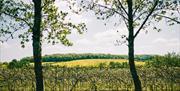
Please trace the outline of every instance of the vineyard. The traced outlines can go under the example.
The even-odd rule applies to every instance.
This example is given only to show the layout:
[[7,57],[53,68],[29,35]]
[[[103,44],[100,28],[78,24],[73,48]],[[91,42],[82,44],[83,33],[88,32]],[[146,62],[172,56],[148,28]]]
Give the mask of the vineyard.
[[[111,91],[133,90],[133,83],[128,68],[110,68],[106,67],[102,68],[98,67],[69,67],[71,68],[64,66],[65,67],[47,65],[43,67],[45,84],[45,91],[105,91],[103,90],[110,91]],[[142,82],[143,88],[146,91],[157,91],[161,90],[176,91],[180,90],[180,68],[173,67],[169,68],[164,67],[162,68],[138,68],[138,71]],[[27,68],[15,69],[8,69],[0,68],[0,91],[35,91],[35,79],[34,74],[33,67],[25,67]]]
[[[45,91],[125,91],[123,90],[129,91],[133,91],[134,89],[133,81],[129,70],[129,66],[126,59],[82,59],[84,60],[79,60],[60,62],[43,62],[43,71]],[[153,57],[153,59],[149,61],[142,62],[138,61],[136,63],[137,69],[140,79],[142,83],[142,87],[144,91],[180,91],[180,65],[179,61],[180,57],[179,55],[169,54],[164,56],[159,56]],[[20,61],[14,60],[9,63],[0,63],[0,91],[35,91],[35,77],[34,72],[33,63],[29,63],[26,61]]]
[[[180,17],[180,0],[0,0],[0,91],[180,91],[180,37],[179,33]],[[150,33],[150,37],[145,35]],[[159,32],[159,35],[154,33]],[[167,52],[169,54],[163,54]]]

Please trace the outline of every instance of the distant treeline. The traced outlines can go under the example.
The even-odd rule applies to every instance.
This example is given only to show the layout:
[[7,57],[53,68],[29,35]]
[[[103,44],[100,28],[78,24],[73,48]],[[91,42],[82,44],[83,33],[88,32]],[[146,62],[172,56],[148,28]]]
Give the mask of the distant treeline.
[[[145,63],[144,67],[153,67],[157,68],[162,67],[180,67],[180,54],[173,53],[169,53],[163,56],[157,55],[136,55],[135,58],[136,60],[141,61],[145,61]],[[46,55],[42,58],[44,62],[60,62],[76,60],[83,59],[125,59],[129,58],[125,55],[120,55],[102,54],[92,54],[88,53],[90,54],[60,54]],[[2,65],[7,65],[7,67],[11,69],[16,68],[25,68],[29,66],[32,61],[33,63],[32,57],[27,57],[19,60],[13,59],[11,62],[7,63],[8,62],[1,63],[0,61],[0,69]],[[110,68],[125,68],[129,67],[128,63],[126,62],[122,63],[114,62],[109,62],[111,63],[107,66]],[[100,69],[101,68],[106,67],[104,63],[99,64]]]
[[[126,55],[121,55],[105,54],[98,54],[87,53],[83,54],[60,54],[46,55],[42,57],[42,61],[45,62],[59,62],[70,61],[74,60],[87,59],[128,59],[128,56]],[[135,60],[142,61],[149,60],[153,58],[153,55],[136,55],[135,58]],[[21,60],[32,62],[32,60],[33,62],[32,57],[24,57],[26,58],[22,58]]]

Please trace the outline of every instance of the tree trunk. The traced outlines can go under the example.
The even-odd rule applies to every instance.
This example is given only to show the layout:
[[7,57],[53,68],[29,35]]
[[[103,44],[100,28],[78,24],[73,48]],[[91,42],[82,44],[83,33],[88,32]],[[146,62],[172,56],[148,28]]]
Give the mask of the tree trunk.
[[128,53],[129,61],[130,71],[134,82],[135,90],[136,91],[142,91],[141,84],[141,82],[137,73],[134,60],[134,34],[133,19],[133,13],[132,4],[133,6],[132,0],[128,0],[128,26],[129,24],[128,28],[129,32],[128,41]]
[[33,0],[34,4],[34,19],[33,34],[33,50],[34,64],[34,68],[36,80],[36,91],[42,91],[44,90],[43,81],[43,74],[42,70],[41,55],[41,32],[40,28],[41,24],[41,0]]

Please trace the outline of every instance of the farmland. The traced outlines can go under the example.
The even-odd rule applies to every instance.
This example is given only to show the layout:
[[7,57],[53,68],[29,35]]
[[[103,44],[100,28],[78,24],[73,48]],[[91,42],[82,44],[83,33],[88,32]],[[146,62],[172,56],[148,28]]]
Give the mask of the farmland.
[[[97,67],[101,64],[107,65],[111,62],[120,63],[124,63],[122,62],[126,63],[129,62],[125,59],[85,59],[83,60],[77,60],[65,62],[43,62],[44,65],[48,65],[49,64],[59,66],[75,67],[77,66],[84,67]],[[134,62],[138,65],[144,65],[145,63],[146,62],[142,62],[138,61],[139,62]]]
[[0,91],[180,91],[180,37],[179,33],[180,17],[180,0],[0,0]]
[[[84,67],[69,67],[71,68],[66,67],[52,66],[44,66],[43,71],[44,72],[45,88],[46,91],[99,91],[116,91],[129,90],[133,90],[133,84],[132,79],[130,75],[129,69],[125,68],[106,68]],[[157,91],[161,90],[161,91],[165,90],[169,91],[171,90],[176,91],[180,90],[179,86],[180,84],[179,71],[180,69],[178,68],[138,68],[138,71],[140,75],[143,87],[144,90],[149,91],[153,91],[151,90]],[[26,67],[28,68],[18,69],[6,69],[0,68],[0,90],[3,91],[34,91],[35,89],[35,79],[33,71],[33,67]]]
[[[44,79],[45,91],[125,91],[123,90],[133,91],[134,89],[133,81],[130,74],[129,67],[128,62],[127,64],[127,59],[96,59],[90,58],[92,59],[80,59],[68,61],[61,61],[43,62],[43,73]],[[172,55],[170,54],[165,56],[160,56],[154,57],[148,61],[136,61],[137,70],[139,74],[142,83],[142,87],[144,91],[180,91],[180,65],[179,61],[180,55]],[[19,61],[15,60],[9,63],[0,63],[0,91],[35,91],[35,75],[33,69],[33,63],[27,63],[24,59]],[[53,57],[50,58],[53,59]]]

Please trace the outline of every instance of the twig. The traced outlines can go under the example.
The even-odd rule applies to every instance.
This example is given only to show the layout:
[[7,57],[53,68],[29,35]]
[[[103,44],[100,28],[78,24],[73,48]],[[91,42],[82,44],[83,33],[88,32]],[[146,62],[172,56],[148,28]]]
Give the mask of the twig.
[[1,12],[4,14],[16,19],[22,20],[24,22],[32,29],[32,27],[30,23],[29,23],[24,19],[10,14],[5,12]]
[[154,5],[153,6],[153,7],[149,13],[146,18],[141,25],[136,33],[135,32],[134,38],[138,35],[140,31],[143,27],[149,18],[152,14],[158,4],[158,1],[160,0],[156,0]]
[[117,11],[116,10],[103,5],[94,3],[94,4],[99,6],[113,11],[120,15],[125,19],[128,20],[123,14]]

